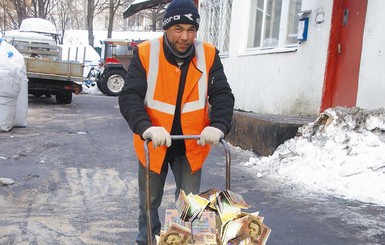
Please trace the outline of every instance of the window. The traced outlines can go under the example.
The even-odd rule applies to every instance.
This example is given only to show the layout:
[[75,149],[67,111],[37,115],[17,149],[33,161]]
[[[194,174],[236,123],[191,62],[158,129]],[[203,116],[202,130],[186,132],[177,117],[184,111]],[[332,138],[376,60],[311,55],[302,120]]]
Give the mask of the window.
[[251,4],[250,27],[247,48],[258,48],[263,49],[288,47],[297,45],[297,30],[299,18],[299,12],[301,9],[302,0],[253,0]]
[[222,54],[228,53],[229,45],[229,39],[231,18],[232,2],[234,0],[201,0],[199,10],[201,19],[200,23],[200,27],[198,33],[198,37],[201,39],[209,42],[216,46]]

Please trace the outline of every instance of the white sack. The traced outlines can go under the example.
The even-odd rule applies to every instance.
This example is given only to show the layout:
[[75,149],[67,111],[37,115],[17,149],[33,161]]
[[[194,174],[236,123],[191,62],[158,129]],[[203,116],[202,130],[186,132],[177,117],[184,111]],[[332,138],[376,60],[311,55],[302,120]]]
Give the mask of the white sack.
[[9,50],[10,48],[14,55],[13,61],[16,66],[19,66],[18,72],[18,76],[20,79],[20,86],[21,84],[19,96],[17,98],[16,107],[16,111],[14,123],[14,126],[19,127],[25,127],[27,126],[28,104],[28,81],[26,68],[24,58],[19,52],[17,49],[10,45]]
[[15,116],[14,125],[16,127],[26,127],[27,125],[28,105],[28,80],[26,74],[25,75],[25,79],[22,79],[21,83],[21,87],[19,95],[17,99],[16,106],[16,112]]
[[16,103],[20,92],[22,77],[26,75],[24,60],[20,53],[16,49],[1,38],[0,39],[0,131],[9,131],[14,125],[14,121],[16,113]]
[[5,97],[1,97],[0,95],[0,131],[4,131],[6,132],[12,129],[14,125],[14,120],[16,112],[16,100],[15,98]]

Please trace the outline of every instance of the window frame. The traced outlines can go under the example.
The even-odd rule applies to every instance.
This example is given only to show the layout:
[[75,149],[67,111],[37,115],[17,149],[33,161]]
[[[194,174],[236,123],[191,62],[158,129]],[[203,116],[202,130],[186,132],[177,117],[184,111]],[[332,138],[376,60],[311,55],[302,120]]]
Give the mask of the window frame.
[[[292,1],[299,1],[297,0],[282,0],[279,29],[278,36],[278,41],[276,46],[262,46],[263,42],[266,25],[265,17],[266,13],[266,7],[269,0],[263,0],[263,9],[261,9],[263,12],[262,25],[260,29],[260,35],[261,40],[259,42],[260,46],[256,47],[251,47],[250,43],[255,41],[250,39],[255,37],[255,32],[251,32],[256,29],[256,25],[255,20],[258,6],[256,0],[251,0],[250,5],[250,11],[249,20],[246,38],[247,39],[246,44],[245,53],[242,55],[259,54],[277,53],[286,52],[291,52],[296,51],[298,46],[298,42],[292,43],[287,43],[289,32],[294,25],[289,25],[289,18],[293,16],[289,11]],[[301,4],[302,6],[302,0],[300,0]],[[293,35],[293,33],[290,34]]]

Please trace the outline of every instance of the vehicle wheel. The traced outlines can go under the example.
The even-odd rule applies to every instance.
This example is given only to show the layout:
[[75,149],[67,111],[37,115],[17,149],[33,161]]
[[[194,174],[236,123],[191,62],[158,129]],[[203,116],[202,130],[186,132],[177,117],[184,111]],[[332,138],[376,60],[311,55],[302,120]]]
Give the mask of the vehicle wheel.
[[56,95],[56,102],[59,104],[71,104],[72,100],[72,92],[57,92]]
[[96,82],[97,87],[101,93],[102,92],[104,94],[105,94],[107,93],[103,90],[102,85],[101,83],[103,82],[99,79],[97,79]]
[[123,88],[124,84],[124,77],[126,72],[124,70],[118,69],[120,70],[111,70],[107,71],[105,75],[103,76],[102,77],[101,85],[102,89],[105,93],[106,94],[112,96],[116,96],[120,94]]

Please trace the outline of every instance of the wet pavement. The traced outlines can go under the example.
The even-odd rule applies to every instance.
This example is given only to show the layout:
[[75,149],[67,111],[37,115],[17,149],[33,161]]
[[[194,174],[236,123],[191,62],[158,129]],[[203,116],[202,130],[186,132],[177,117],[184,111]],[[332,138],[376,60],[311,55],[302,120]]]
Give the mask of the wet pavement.
[[[134,244],[137,228],[137,163],[131,140],[133,135],[119,112],[117,98],[100,95],[83,95],[73,96],[73,103],[69,105],[58,105],[53,98],[29,99],[28,124],[27,128],[15,128],[9,132],[0,132],[0,178],[10,178],[16,182],[12,185],[0,186],[0,244]],[[231,184],[232,190],[242,195],[251,207],[249,211],[260,211],[260,215],[265,217],[264,223],[273,230],[267,244],[301,244],[305,245],[332,244],[385,244],[385,207],[351,201],[316,193],[307,192],[301,188],[278,180],[274,176],[257,178],[255,171],[242,164],[248,160],[250,153],[231,146],[230,150],[232,158]],[[205,165],[201,191],[215,187],[221,189],[225,189],[225,160],[223,148],[219,146],[213,149]],[[169,176],[167,182],[161,212],[162,219],[166,208],[174,208],[173,179]]]

